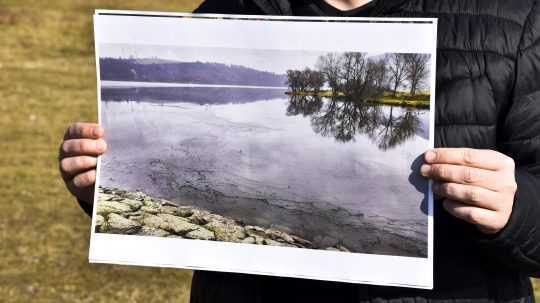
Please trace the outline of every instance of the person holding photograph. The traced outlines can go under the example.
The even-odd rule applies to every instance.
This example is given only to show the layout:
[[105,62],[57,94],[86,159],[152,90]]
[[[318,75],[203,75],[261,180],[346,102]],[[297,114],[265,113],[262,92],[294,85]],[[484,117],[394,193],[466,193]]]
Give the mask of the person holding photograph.
[[[438,44],[435,149],[426,152],[419,174],[434,181],[433,191],[438,197],[435,204],[434,290],[423,290],[249,275],[198,271],[194,273],[191,302],[281,302],[285,301],[326,302],[428,302],[533,302],[534,298],[529,277],[540,277],[540,0],[448,0],[444,1],[396,0],[206,0],[194,13],[301,16],[382,17],[435,17],[439,19]],[[64,182],[86,212],[91,215],[97,158],[107,150],[103,128],[93,123],[75,123],[68,128],[60,148],[59,164]]]

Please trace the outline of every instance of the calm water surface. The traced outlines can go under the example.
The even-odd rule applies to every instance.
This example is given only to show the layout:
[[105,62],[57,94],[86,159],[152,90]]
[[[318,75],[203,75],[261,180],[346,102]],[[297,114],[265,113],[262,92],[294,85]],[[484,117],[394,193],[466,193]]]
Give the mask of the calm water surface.
[[172,200],[180,204],[198,205],[209,210],[251,224],[276,227],[302,236],[323,246],[339,243],[357,252],[421,256],[426,255],[427,219],[423,204],[426,183],[413,172],[413,163],[429,146],[429,111],[370,105],[352,100],[309,97],[288,97],[283,90],[272,89],[201,87],[107,88],[102,90],[102,122],[106,129],[109,151],[102,159],[101,184],[131,190],[141,189],[149,194]]

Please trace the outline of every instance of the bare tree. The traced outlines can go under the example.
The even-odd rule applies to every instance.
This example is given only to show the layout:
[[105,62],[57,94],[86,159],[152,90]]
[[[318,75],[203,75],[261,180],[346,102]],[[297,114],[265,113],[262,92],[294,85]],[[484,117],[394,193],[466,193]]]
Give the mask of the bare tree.
[[301,71],[299,70],[287,70],[287,84],[293,93],[298,91],[305,92],[312,92],[319,93],[320,89],[324,84],[324,77],[322,73],[318,71],[307,68]]
[[350,94],[361,95],[366,85],[366,71],[367,73],[366,55],[365,53],[353,52],[345,52],[341,57],[341,65],[340,78],[343,83],[343,89],[346,94]]
[[406,72],[407,78],[410,82],[410,95],[415,96],[418,88],[421,83],[426,79],[429,73],[428,63],[430,58],[428,54],[405,54],[406,68]]
[[393,96],[396,96],[397,90],[402,83],[407,79],[407,65],[406,54],[394,53],[388,55],[388,65],[390,81],[392,86]]
[[292,92],[296,92],[300,90],[301,82],[301,72],[297,70],[287,70],[287,80],[286,84],[288,85]]
[[377,60],[368,60],[368,66],[366,74],[366,82],[369,83],[370,90],[369,94],[373,96],[373,97],[377,96],[381,96],[387,88],[388,74],[388,69],[386,63],[384,59]]
[[324,85],[325,81],[324,74],[319,71],[307,69],[304,72],[306,77],[309,84],[310,89],[316,93],[316,94],[320,92],[321,87]]
[[330,53],[319,57],[317,65],[317,69],[323,74],[330,87],[335,93],[339,91],[341,87],[340,86],[340,79],[341,59],[339,55],[334,53]]

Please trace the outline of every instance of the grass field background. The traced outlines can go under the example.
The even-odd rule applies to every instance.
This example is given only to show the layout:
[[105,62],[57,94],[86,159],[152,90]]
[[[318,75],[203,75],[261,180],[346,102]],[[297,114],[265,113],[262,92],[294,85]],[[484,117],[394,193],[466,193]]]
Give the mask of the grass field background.
[[0,0],[0,191],[2,196],[0,206],[0,302],[188,302],[191,272],[183,270],[145,268],[87,264],[90,222],[64,188],[57,170],[57,150],[65,129],[71,121],[97,121],[95,68],[92,25],[93,9],[106,8],[174,11],[192,11],[200,1],[179,0],[171,1],[89,1],[85,0],[9,1]]
[[64,188],[57,170],[57,150],[65,128],[72,121],[96,121],[96,99],[95,66],[92,33],[92,13],[95,8],[105,8],[174,11],[191,11],[200,1],[181,0],[169,1],[85,1],[81,0],[19,1],[0,0],[0,159],[0,213],[0,301],[5,302],[188,302],[191,271],[103,265],[90,265],[87,260],[90,222]]

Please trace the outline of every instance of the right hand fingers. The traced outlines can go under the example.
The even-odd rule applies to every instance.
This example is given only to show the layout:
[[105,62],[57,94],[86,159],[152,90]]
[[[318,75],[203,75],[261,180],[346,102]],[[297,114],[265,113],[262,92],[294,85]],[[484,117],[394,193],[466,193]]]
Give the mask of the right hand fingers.
[[82,172],[85,172],[96,167],[97,163],[97,158],[89,156],[79,156],[77,157],[71,157],[63,158],[60,162],[60,169],[64,178],[68,179]]
[[78,122],[70,125],[66,131],[64,136],[64,140],[77,139],[98,139],[103,137],[104,131],[102,127],[98,124],[94,123],[86,123]]
[[102,155],[106,151],[107,147],[105,140],[101,139],[94,140],[92,139],[70,139],[63,142],[61,146],[60,159],[76,156],[97,156]]

